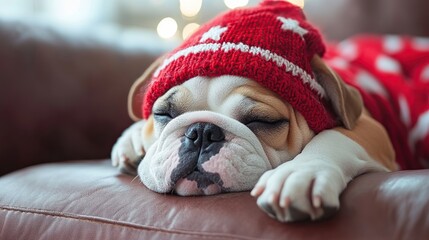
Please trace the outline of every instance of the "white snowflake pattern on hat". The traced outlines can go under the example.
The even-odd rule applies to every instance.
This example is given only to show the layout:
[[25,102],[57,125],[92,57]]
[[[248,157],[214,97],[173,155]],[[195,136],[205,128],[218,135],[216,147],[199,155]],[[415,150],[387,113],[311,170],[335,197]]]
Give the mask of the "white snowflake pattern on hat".
[[227,29],[227,27],[222,27],[219,25],[211,28],[205,33],[202,36],[199,42],[204,42],[208,40],[209,39],[211,39],[215,41],[219,41],[221,36]]
[[280,16],[276,18],[284,24],[281,26],[282,30],[290,30],[298,34],[303,38],[304,35],[308,33],[308,30],[305,29],[300,26],[298,21],[294,19],[290,18],[286,18]]

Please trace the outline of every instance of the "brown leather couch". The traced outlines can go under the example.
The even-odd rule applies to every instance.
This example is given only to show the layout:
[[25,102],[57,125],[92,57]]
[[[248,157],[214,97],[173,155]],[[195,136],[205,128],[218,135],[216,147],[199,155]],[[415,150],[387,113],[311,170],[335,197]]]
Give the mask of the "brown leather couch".
[[[131,50],[116,42],[101,41],[92,35],[75,34],[34,23],[12,21],[0,21],[0,158],[0,236],[0,240],[31,239],[429,239],[429,170],[402,171],[391,173],[367,173],[353,180],[341,196],[341,209],[336,215],[323,221],[286,224],[277,222],[258,209],[255,200],[246,192],[204,197],[182,197],[154,193],[146,189],[138,179],[120,173],[109,164],[108,156],[114,141],[131,122],[126,114],[126,95],[132,83],[160,52],[142,40],[141,47]],[[429,9],[429,3],[424,0],[361,0],[326,0],[309,2],[306,7],[311,20],[318,23],[329,39],[341,39],[359,31],[429,35],[429,20],[424,9]],[[336,15],[342,21],[334,21]],[[75,159],[102,159],[98,160],[79,160]]]

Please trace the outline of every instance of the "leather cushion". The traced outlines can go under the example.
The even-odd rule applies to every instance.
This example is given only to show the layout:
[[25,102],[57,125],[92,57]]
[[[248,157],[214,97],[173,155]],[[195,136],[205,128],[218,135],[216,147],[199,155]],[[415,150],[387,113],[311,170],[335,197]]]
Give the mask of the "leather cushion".
[[154,193],[145,188],[138,178],[121,174],[106,161],[82,161],[46,164],[23,169],[0,178],[0,238],[4,240],[13,239],[202,239],[387,239],[417,239],[429,236],[429,170],[407,171],[388,173],[372,173],[361,176],[351,182],[341,198],[342,209],[332,218],[318,222],[308,222],[288,224],[277,222],[258,209],[255,199],[245,192],[202,197],[184,197]]

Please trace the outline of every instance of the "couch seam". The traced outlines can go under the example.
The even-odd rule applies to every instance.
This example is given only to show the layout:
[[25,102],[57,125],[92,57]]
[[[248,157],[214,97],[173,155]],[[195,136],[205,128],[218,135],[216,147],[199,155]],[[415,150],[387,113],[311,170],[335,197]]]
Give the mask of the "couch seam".
[[80,215],[71,213],[66,213],[41,209],[37,209],[21,207],[4,206],[0,206],[0,210],[5,211],[10,211],[28,214],[41,215],[57,218],[62,218],[66,219],[87,221],[93,223],[110,225],[117,226],[134,229],[135,230],[155,232],[161,232],[171,234],[186,235],[204,238],[231,239],[255,240],[262,238],[245,237],[237,235],[231,234],[232,235],[225,234],[213,233],[209,232],[205,233],[194,232],[183,230],[172,230],[154,227],[141,225],[115,220],[108,219],[101,217],[84,215]]

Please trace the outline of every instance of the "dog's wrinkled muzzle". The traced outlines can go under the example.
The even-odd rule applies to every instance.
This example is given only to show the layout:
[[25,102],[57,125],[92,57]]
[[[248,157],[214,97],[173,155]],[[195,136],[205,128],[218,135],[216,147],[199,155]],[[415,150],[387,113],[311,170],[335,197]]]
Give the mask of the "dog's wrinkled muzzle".
[[169,122],[162,131],[159,139],[149,150],[139,167],[139,174],[144,184],[151,189],[158,192],[169,192],[174,191],[180,195],[208,195],[223,192],[250,190],[264,171],[272,168],[260,142],[253,132],[244,125],[236,120],[217,113],[206,111],[196,111],[182,114]]
[[180,160],[178,165],[171,174],[171,180],[175,185],[180,179],[185,178],[191,181],[196,181],[198,189],[204,189],[208,187],[212,184],[219,186],[216,190],[220,191],[222,187],[223,183],[218,174],[208,172],[201,166],[213,156],[217,154],[224,144],[225,140],[225,135],[222,129],[215,124],[203,122],[198,122],[189,126],[185,133],[185,136],[182,140],[182,144],[179,150],[179,154]]

